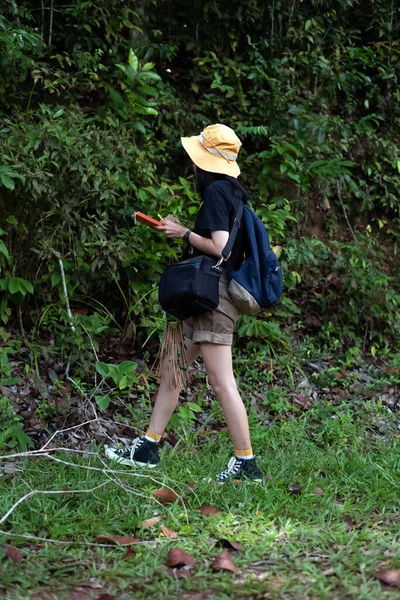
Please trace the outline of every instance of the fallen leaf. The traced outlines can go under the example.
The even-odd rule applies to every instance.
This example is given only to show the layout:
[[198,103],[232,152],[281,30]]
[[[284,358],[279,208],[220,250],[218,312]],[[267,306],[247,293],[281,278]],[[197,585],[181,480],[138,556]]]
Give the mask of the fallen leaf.
[[280,577],[276,577],[271,580],[270,579],[270,584],[273,588],[278,589],[283,586],[286,582],[287,580],[284,579]]
[[161,530],[165,537],[169,538],[174,539],[178,537],[178,533],[174,531],[169,529],[163,525],[161,525]]
[[301,486],[299,481],[298,480],[295,484],[289,487],[289,492],[293,494],[300,494],[301,492]]
[[5,548],[6,554],[13,562],[13,563],[17,565],[21,562],[24,557],[24,556],[16,547],[11,544],[5,544]]
[[162,518],[162,516],[158,515],[160,516],[153,517],[148,519],[141,522],[140,526],[141,528],[146,529],[151,527],[158,523]]
[[202,506],[198,508],[199,511],[208,516],[216,516],[221,515],[221,512],[218,510],[210,506]]
[[395,587],[400,587],[400,569],[393,569],[391,570],[382,570],[374,574],[374,577],[378,579],[382,582],[388,585],[397,586]]
[[349,530],[353,529],[354,525],[354,523],[351,517],[349,517],[351,516],[346,514],[346,515],[343,516],[343,521],[347,526]]
[[180,498],[177,494],[170,489],[168,488],[159,488],[161,489],[156,489],[151,492],[154,497],[158,500],[163,503],[171,503],[175,501]]
[[296,408],[300,410],[304,410],[310,407],[311,405],[311,401],[309,396],[305,394],[298,393],[294,393],[296,394],[293,394],[293,403]]
[[109,536],[101,534],[97,536],[97,539],[110,542],[116,544],[116,545],[127,546],[138,543],[138,540],[132,537],[118,536]]
[[131,556],[137,555],[136,554],[136,550],[131,546],[129,546],[126,551],[123,557],[125,559]]
[[191,565],[187,565],[180,569],[176,568],[169,568],[167,569],[167,573],[173,577],[174,579],[185,578],[191,577]]
[[324,495],[324,493],[325,493],[323,489],[319,487],[316,487],[313,491],[312,493],[318,495]]
[[104,593],[100,595],[96,600],[115,600],[115,596],[111,594],[107,593]]
[[240,543],[233,541],[231,541],[226,539],[222,539],[218,541],[218,545],[219,544],[227,548],[233,549],[239,551],[244,550],[244,548]]
[[227,570],[232,572],[236,574],[239,574],[238,570],[237,570],[232,561],[232,559],[228,551],[226,550],[216,557],[214,561],[212,562],[211,567],[214,570]]
[[175,567],[193,565],[194,563],[194,559],[192,555],[185,553],[182,549],[177,547],[178,548],[173,548],[169,550],[167,557],[167,565],[170,567]]

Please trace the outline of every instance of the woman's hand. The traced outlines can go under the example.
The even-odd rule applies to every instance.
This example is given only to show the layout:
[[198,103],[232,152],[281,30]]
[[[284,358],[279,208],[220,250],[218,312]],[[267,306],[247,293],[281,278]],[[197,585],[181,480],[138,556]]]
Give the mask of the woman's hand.
[[174,217],[167,217],[162,220],[163,225],[156,227],[156,229],[163,232],[170,238],[182,238],[184,234],[188,231],[188,228],[184,225],[177,219]]

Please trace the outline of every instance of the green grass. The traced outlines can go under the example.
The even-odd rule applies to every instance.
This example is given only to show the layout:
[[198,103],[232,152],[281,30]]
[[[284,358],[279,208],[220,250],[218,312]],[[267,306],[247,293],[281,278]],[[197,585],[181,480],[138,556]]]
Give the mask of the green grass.
[[[104,589],[82,588],[95,597],[106,591],[118,598],[270,598],[345,599],[371,600],[400,597],[398,590],[383,587],[372,575],[381,568],[400,568],[399,528],[400,522],[400,492],[398,439],[392,434],[385,438],[375,437],[368,420],[350,415],[347,410],[336,410],[334,417],[328,408],[320,407],[300,418],[269,427],[254,426],[253,445],[259,457],[259,466],[271,477],[262,484],[212,485],[203,480],[225,467],[231,450],[228,436],[223,433],[205,441],[188,435],[182,443],[163,453],[161,468],[151,474],[160,484],[145,477],[138,477],[128,468],[119,476],[124,485],[133,487],[141,496],[134,495],[112,483],[90,494],[46,496],[35,496],[19,506],[1,528],[6,531],[71,542],[66,546],[0,535],[0,542],[14,543],[24,554],[23,562],[15,566],[3,551],[1,555],[1,587],[5,598],[19,600],[31,598],[39,591],[55,592],[54,598],[67,600],[72,590],[94,578]],[[84,469],[78,466],[104,467],[98,456],[83,458],[69,452],[56,456],[76,466],[66,466],[43,458],[24,462],[24,473],[0,480],[0,516],[31,489],[52,490],[87,489],[102,483],[106,476],[101,472]],[[178,546],[193,555],[196,561],[191,579],[176,581],[164,571],[168,549]],[[245,550],[231,554],[240,575],[211,571],[210,561],[223,550],[218,541],[224,538],[240,542]],[[126,556],[126,548],[82,546],[80,542],[95,542],[98,534],[129,535],[149,543],[135,546],[133,554]],[[160,508],[149,493],[162,484],[169,485],[184,495],[186,509],[178,502]],[[158,514],[163,516],[162,521],[150,530],[137,529],[140,522]],[[208,517],[196,510],[200,505],[210,505],[220,510],[222,516]],[[160,524],[180,533],[177,540],[167,540],[161,533]],[[299,480],[302,494],[292,495],[288,488]],[[355,524],[351,530],[343,520],[349,514]],[[323,496],[312,492],[317,485],[325,491]],[[194,482],[199,483],[193,491],[185,486]]]

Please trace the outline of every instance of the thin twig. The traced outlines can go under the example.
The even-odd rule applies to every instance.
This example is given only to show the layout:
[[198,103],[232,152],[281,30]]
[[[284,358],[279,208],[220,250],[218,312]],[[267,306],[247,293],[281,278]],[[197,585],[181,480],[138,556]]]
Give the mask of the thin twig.
[[48,45],[51,46],[52,38],[53,23],[54,7],[54,0],[51,0],[51,4],[50,11],[51,9],[50,15],[49,34],[49,36]]
[[20,306],[18,309],[18,315],[21,333],[22,338],[26,344],[27,340],[25,330],[23,325],[22,314],[22,309]]
[[[95,389],[91,395],[91,396],[86,398],[92,409],[93,413],[95,417],[94,421],[99,421],[97,411],[91,399],[96,392],[98,388],[95,388]],[[83,397],[87,396],[86,395],[84,391],[79,385],[72,377],[68,376],[68,380],[73,383],[78,390],[79,390]]]
[[[71,427],[58,430],[52,434],[48,441],[39,449],[21,453],[11,454],[0,456],[0,460],[22,457],[26,457],[35,456],[46,451],[54,451],[58,450],[68,452],[87,452],[86,450],[82,451],[81,450],[62,448],[58,448],[52,449],[47,447],[56,436],[63,433],[73,430],[98,421],[106,423],[109,421],[105,419],[98,419],[94,418],[96,419],[91,419],[84,422]],[[137,431],[139,429],[130,425],[124,423],[124,427]]]
[[31,497],[38,494],[49,495],[53,495],[71,493],[91,493],[96,490],[105,486],[110,483],[110,479],[90,489],[76,490],[33,490],[19,499],[7,512],[0,520],[0,525],[7,520],[7,519],[21,503],[25,501]]
[[60,430],[57,430],[41,448],[40,450],[43,451],[51,442],[58,434],[73,430],[84,426],[91,423],[98,421],[98,417],[84,422],[74,426]]
[[[59,447],[53,448],[45,448],[21,453],[0,456],[0,460],[6,460],[18,458],[33,458],[46,457],[52,459],[56,462],[60,462],[68,466],[89,470],[96,470],[108,475],[121,475],[134,476],[151,479],[155,483],[163,486],[166,479],[170,484],[168,488],[174,491],[171,486],[175,486],[181,490],[189,487],[191,493],[198,501],[199,499],[195,491],[186,484],[177,481],[163,474],[163,481],[159,480],[153,477],[148,474],[134,471],[110,469],[99,454],[100,453],[83,450]],[[61,452],[77,454],[84,454],[88,456],[94,456],[98,458],[103,466],[103,469],[75,463],[71,463],[58,458],[55,458],[49,455],[50,452]]]
[[57,452],[55,451],[64,452],[77,453],[96,456],[98,455],[98,453],[85,450],[74,449],[68,448],[59,447],[55,448],[47,448],[18,453],[14,454],[4,455],[0,456],[0,460],[7,460],[15,458],[34,458],[42,456],[49,452]]
[[[41,0],[41,14],[42,18],[41,27],[41,33],[42,39],[44,36],[44,12],[45,8],[44,4],[44,0]],[[38,9],[33,9],[36,10],[40,10]]]
[[[159,485],[164,485],[163,481],[155,478],[149,474],[135,471],[116,470],[110,469],[106,466],[102,469],[102,468],[68,462],[53,456],[44,454],[46,457],[55,462],[63,464],[70,467],[99,472],[109,476],[112,475],[120,475],[118,474],[129,475],[135,477],[148,479]],[[165,488],[173,492],[181,502],[184,510],[187,522],[189,522],[189,518],[183,496],[179,495],[172,487],[165,485]],[[153,501],[154,501],[162,507],[165,508],[155,497],[142,496]],[[114,483],[122,486],[125,484],[118,484],[114,479]],[[99,457],[104,466],[105,462]],[[135,495],[142,495],[136,492],[135,492]]]
[[[75,333],[75,327],[73,323],[73,319],[72,314],[70,309],[69,300],[66,283],[64,268],[62,258],[60,253],[53,251],[59,263],[60,271],[62,282],[64,297],[67,313],[70,323],[71,330]],[[51,32],[50,30],[49,39],[51,38]],[[51,19],[51,25],[52,23],[52,17]],[[50,46],[50,40],[49,43]]]
[[338,179],[337,184],[337,194],[342,207],[343,212],[348,226],[350,230],[354,240],[356,241],[356,237],[348,218],[346,210],[342,199],[340,187],[340,182]]
[[[8,537],[16,537],[31,540],[47,542],[52,543],[56,543],[62,545],[75,545],[77,544],[86,546],[111,548],[115,549],[119,547],[124,549],[126,546],[119,545],[113,544],[106,544],[90,542],[78,541],[66,541],[58,540],[47,538],[39,537],[27,534],[12,533],[12,532],[0,530],[0,534],[4,535]],[[163,539],[151,540],[137,540],[133,545],[149,545],[168,542],[171,541],[167,538]]]

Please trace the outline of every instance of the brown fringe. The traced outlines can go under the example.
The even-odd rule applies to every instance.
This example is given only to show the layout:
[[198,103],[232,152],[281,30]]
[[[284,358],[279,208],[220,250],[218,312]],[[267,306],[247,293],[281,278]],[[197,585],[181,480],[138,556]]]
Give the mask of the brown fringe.
[[156,369],[156,373],[158,377],[165,376],[171,388],[181,388],[187,386],[189,382],[189,376],[187,366],[187,359],[185,342],[183,330],[183,321],[178,321],[174,322],[167,319],[165,327]]

